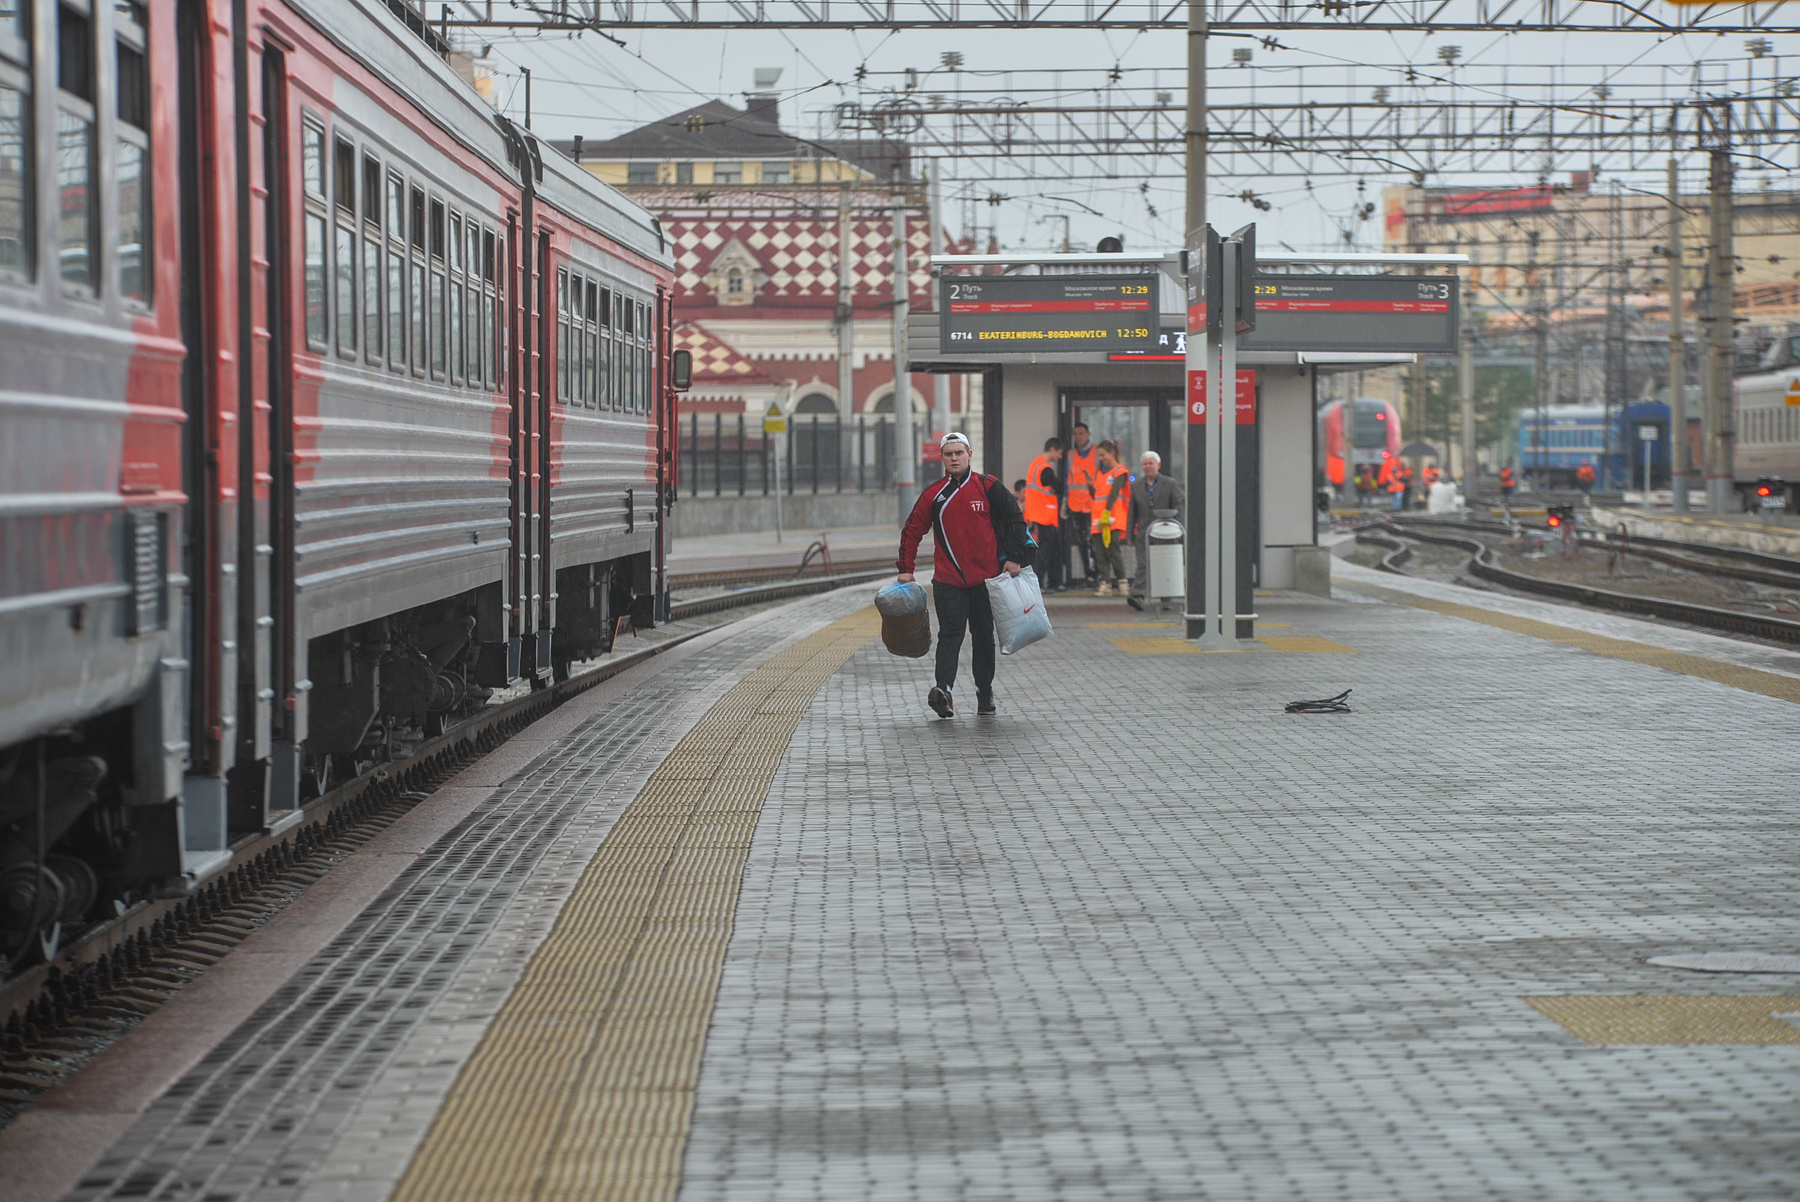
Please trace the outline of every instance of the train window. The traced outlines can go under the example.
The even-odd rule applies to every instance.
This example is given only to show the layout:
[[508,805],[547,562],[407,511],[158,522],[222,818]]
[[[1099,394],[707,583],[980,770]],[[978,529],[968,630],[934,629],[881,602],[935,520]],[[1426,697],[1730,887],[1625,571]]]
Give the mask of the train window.
[[429,350],[426,337],[425,298],[426,294],[425,268],[422,263],[414,260],[409,275],[410,333],[412,352],[412,370],[415,375],[424,375]]
[[325,133],[323,127],[308,121],[303,124],[302,135],[302,174],[305,191],[311,195],[323,198],[325,194],[325,164],[324,153]]
[[559,318],[557,336],[557,347],[556,370],[557,375],[556,392],[557,399],[566,402],[568,398],[567,385],[569,372],[570,331],[568,301],[568,272],[559,269],[557,283],[557,303]]
[[30,108],[26,92],[0,75],[0,273],[12,277],[30,277],[33,258],[29,200],[31,195]]
[[382,172],[379,160],[371,155],[365,155],[362,164],[362,215],[365,222],[379,231],[382,219]]
[[407,353],[405,337],[405,270],[403,254],[393,248],[399,244],[390,241],[385,280],[386,295],[385,302],[387,317],[388,364],[392,371],[405,371],[407,366]]
[[140,130],[148,130],[148,78],[145,55],[140,49],[121,39],[117,45],[117,115],[120,121]]
[[337,208],[346,214],[354,216],[356,205],[356,153],[353,143],[339,136],[334,142],[334,197]]
[[442,379],[445,375],[447,363],[446,334],[446,279],[442,270],[433,270],[430,275],[429,319],[430,323],[430,371],[433,379]]
[[335,303],[337,319],[337,347],[340,355],[353,359],[357,352],[356,340],[359,328],[357,317],[357,304],[358,292],[355,265],[356,234],[353,228],[340,225],[335,229]]
[[93,64],[92,25],[88,15],[66,5],[59,5],[57,24],[58,86],[72,95],[91,102],[93,98]]
[[387,203],[386,207],[388,236],[393,239],[404,240],[404,184],[399,176],[390,174],[387,178]]
[[95,286],[93,234],[93,123],[74,112],[58,109],[56,129],[56,179],[59,214],[58,231],[60,275],[66,290],[91,294]]
[[464,379],[463,350],[463,327],[464,297],[462,275],[462,222],[459,215],[451,213],[449,217],[449,234],[450,270],[447,313],[448,372],[453,383]]
[[327,336],[325,244],[325,221],[323,217],[310,214],[305,218],[304,239],[304,288],[305,328],[308,344],[316,349],[324,349]]
[[150,265],[147,243],[150,225],[148,218],[150,185],[145,147],[121,137],[117,145],[115,159],[115,177],[118,218],[116,236],[118,255],[119,292],[122,298],[142,304],[149,303]]
[[363,333],[365,356],[370,363],[379,364],[382,355],[384,310],[381,299],[382,250],[380,242],[374,238],[365,238],[363,243],[362,286]]

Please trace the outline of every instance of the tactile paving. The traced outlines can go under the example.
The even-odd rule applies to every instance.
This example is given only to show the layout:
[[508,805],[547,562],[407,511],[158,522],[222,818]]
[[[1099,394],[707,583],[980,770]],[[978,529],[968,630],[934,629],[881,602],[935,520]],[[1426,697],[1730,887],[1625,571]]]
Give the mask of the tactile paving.
[[768,787],[800,717],[826,680],[880,628],[871,608],[846,617],[770,658],[713,707],[671,753],[621,816],[452,1091],[394,1196],[396,1202],[451,1198],[559,1200],[653,1199],[674,1197],[699,1064],[735,911],[743,867]]
[[1800,1028],[1774,1015],[1800,1013],[1800,996],[1596,996],[1527,997],[1522,1000],[1590,1045],[1757,1045],[1800,1044]]
[[[398,1050],[425,1034],[426,1021],[453,991],[470,995],[477,1010],[491,979],[505,975],[488,964],[473,983],[464,976],[473,965],[517,953],[484,949],[494,930],[556,894],[538,875],[567,845],[601,837],[676,740],[697,697],[718,696],[752,664],[793,637],[793,627],[770,622],[735,635],[708,654],[661,666],[655,675],[607,704],[501,787],[463,822],[423,853],[367,910],[145,1113],[90,1171],[72,1197],[82,1200],[123,1199],[289,1202],[307,1193],[339,1142],[377,1084],[392,1115],[348,1165],[333,1164],[330,1197],[383,1197],[382,1159],[409,1154],[442,1095],[440,1055],[390,1075]],[[619,879],[620,890],[642,887],[641,878]],[[813,603],[840,611],[846,597]]]

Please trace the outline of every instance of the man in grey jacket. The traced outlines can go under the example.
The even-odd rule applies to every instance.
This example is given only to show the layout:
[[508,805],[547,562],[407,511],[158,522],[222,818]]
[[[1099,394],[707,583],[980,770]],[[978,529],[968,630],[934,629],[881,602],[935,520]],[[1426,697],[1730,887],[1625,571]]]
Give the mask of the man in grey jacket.
[[1133,608],[1142,610],[1149,591],[1148,529],[1158,510],[1173,510],[1185,522],[1185,493],[1179,480],[1161,473],[1161,457],[1155,451],[1145,451],[1140,460],[1140,472],[1130,487],[1127,529],[1135,552],[1135,562],[1128,602]]

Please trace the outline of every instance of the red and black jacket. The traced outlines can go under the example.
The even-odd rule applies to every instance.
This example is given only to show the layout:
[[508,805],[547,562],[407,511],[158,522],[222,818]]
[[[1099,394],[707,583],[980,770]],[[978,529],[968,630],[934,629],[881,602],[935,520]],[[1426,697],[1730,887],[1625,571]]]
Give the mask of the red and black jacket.
[[1029,564],[1031,543],[1018,502],[997,477],[971,471],[960,477],[945,477],[923,489],[902,530],[897,569],[902,575],[914,572],[917,548],[927,528],[934,536],[933,568],[935,581],[963,587],[977,586],[1000,573],[1003,561]]

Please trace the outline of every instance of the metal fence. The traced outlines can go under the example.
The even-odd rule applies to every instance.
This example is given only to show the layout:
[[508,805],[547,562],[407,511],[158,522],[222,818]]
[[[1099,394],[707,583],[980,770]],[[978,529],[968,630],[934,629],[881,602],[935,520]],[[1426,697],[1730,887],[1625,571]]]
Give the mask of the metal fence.
[[[893,417],[886,415],[856,415],[850,422],[834,415],[790,415],[786,438],[763,434],[760,420],[743,415],[691,414],[681,425],[681,491],[692,496],[760,496],[773,494],[776,486],[775,454],[781,453],[780,487],[788,494],[892,490],[896,474],[896,453]],[[915,463],[915,478],[922,484],[942,473],[936,463]]]

